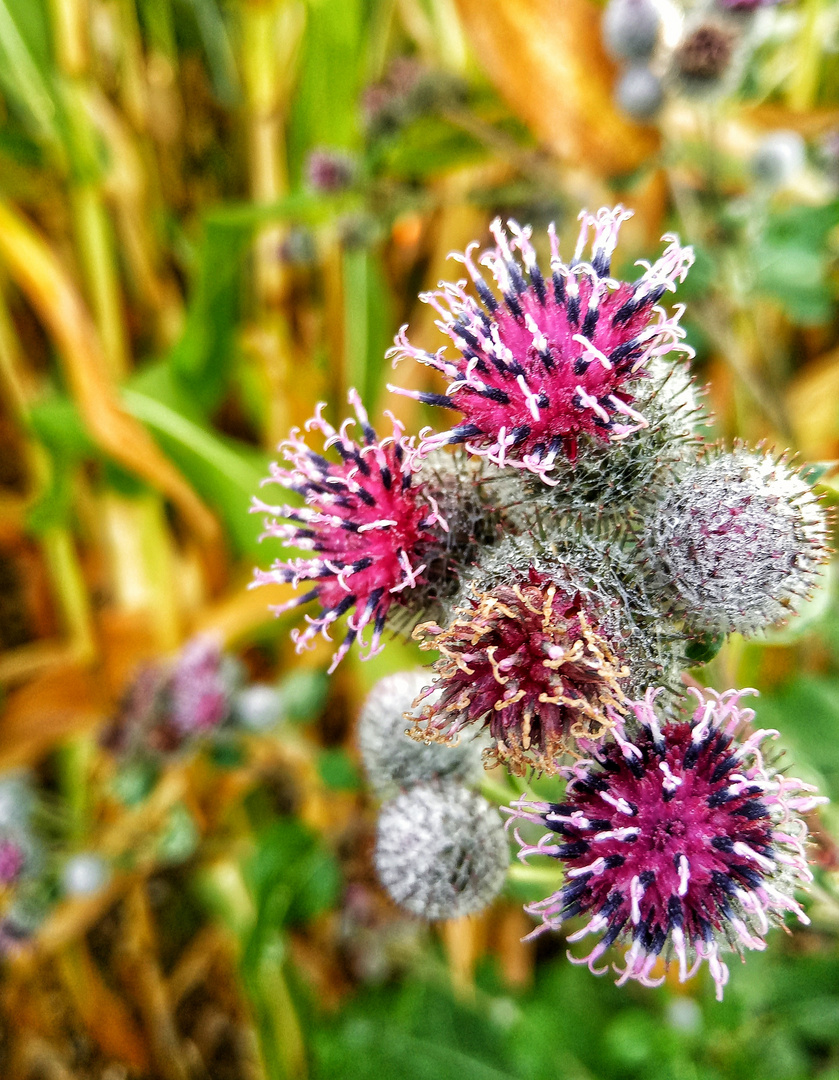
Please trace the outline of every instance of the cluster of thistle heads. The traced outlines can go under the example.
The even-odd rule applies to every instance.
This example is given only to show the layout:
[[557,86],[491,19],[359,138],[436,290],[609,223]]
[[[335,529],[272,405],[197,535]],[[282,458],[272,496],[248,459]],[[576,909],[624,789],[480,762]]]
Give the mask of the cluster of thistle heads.
[[[631,282],[612,277],[612,261],[625,209],[581,213],[578,242],[564,259],[553,227],[539,256],[529,227],[493,222],[493,246],[478,256],[476,242],[456,256],[467,276],[425,295],[449,344],[431,352],[412,344],[403,327],[390,356],[421,363],[438,373],[435,393],[388,387],[444,412],[446,422],[410,437],[391,415],[391,433],[380,439],[355,391],[349,395],[356,416],[333,428],[320,408],[306,427],[315,442],[294,430],[267,482],[297,496],[288,502],[255,501],[267,534],[292,549],[256,578],[298,590],[276,613],[313,605],[303,627],[291,631],[299,651],[345,627],[330,670],[354,647],[366,658],[382,651],[385,633],[411,633],[434,658],[425,671],[396,677],[375,689],[360,724],[360,743],[372,788],[383,799],[375,858],[380,879],[396,902],[427,919],[452,918],[484,907],[501,888],[508,860],[498,815],[474,789],[479,748],[485,765],[558,777],[558,802],[520,801],[508,809],[522,858],[544,854],[564,864],[566,881],[560,891],[531,908],[542,930],[584,920],[568,940],[601,935],[584,961],[592,968],[612,945],[626,948],[620,978],[654,984],[671,962],[684,980],[706,960],[720,995],[728,975],[723,953],[764,947],[763,934],[789,912],[807,921],[793,893],[807,879],[805,814],[818,802],[806,785],[777,773],[762,743],[777,733],[751,730],[753,712],[740,704],[744,691],[684,693],[681,674],[733,633],[758,634],[794,615],[814,589],[828,555],[826,521],[811,487],[786,459],[761,448],[707,446],[700,435],[707,421],[690,374],[680,306],[667,303],[693,264],[692,251],[667,234],[663,253]],[[543,827],[541,840],[525,836],[534,824]]]
[[652,122],[669,98],[700,98],[717,97],[735,88],[754,43],[753,20],[759,9],[775,6],[780,0],[608,0],[604,10],[601,28],[603,45],[621,69],[614,90],[616,103],[621,110],[641,122]]

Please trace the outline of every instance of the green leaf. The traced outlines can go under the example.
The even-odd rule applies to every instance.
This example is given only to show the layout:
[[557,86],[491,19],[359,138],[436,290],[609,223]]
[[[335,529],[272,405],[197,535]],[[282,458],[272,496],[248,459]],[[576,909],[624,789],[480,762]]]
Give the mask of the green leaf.
[[436,115],[422,115],[399,130],[398,134],[376,146],[374,168],[404,180],[425,180],[470,165],[475,165],[488,158],[489,152],[486,146],[471,135]]
[[749,257],[754,259],[756,287],[779,302],[793,321],[806,325],[824,323],[831,317],[835,300],[835,291],[829,277],[828,235],[839,223],[839,200],[822,206],[789,208],[771,215],[759,243]]
[[687,658],[697,665],[708,663],[718,654],[725,641],[725,635],[709,633],[691,640],[685,647],[684,651]]
[[182,863],[191,857],[197,849],[200,839],[198,828],[192,815],[184,804],[178,803],[173,806],[169,813],[163,830],[157,842],[157,855],[161,861],[171,863]]
[[187,386],[204,408],[212,408],[218,401],[224,390],[231,366],[240,313],[240,300],[243,265],[251,243],[253,228],[248,221],[228,224],[210,220],[205,223],[192,295],[183,334],[171,351],[169,359],[173,373]]
[[229,107],[237,102],[239,95],[239,83],[234,52],[223,15],[217,0],[179,0],[180,7],[191,14],[207,60],[207,65],[215,94],[220,102]]
[[7,100],[20,114],[32,133],[45,142],[59,144],[55,91],[48,73],[49,52],[47,14],[42,0],[0,0],[0,83]]
[[389,345],[391,324],[389,298],[380,262],[369,249],[360,246],[347,249],[343,254],[344,288],[344,321],[349,385],[354,386],[365,401],[371,402],[378,399],[385,373],[382,357]]
[[320,714],[326,701],[329,685],[329,680],[324,670],[306,669],[298,669],[287,675],[278,686],[285,716],[292,723],[302,724],[317,718]]
[[341,2],[321,2],[308,4],[306,32],[303,41],[297,89],[292,105],[288,137],[292,174],[299,178],[308,151],[315,147],[351,147],[358,144],[360,135],[358,97],[365,78],[365,47],[369,5],[359,0],[341,0]]
[[337,899],[340,877],[335,860],[323,847],[317,835],[300,822],[291,818],[282,818],[258,835],[256,852],[245,867],[246,879],[253,893],[257,911],[256,935],[273,933],[283,925],[305,922],[332,905]]
[[777,692],[760,696],[754,706],[760,726],[774,727],[782,732],[784,744],[790,748],[790,757],[799,776],[809,768],[824,777],[830,788],[827,793],[834,799],[839,795],[839,677],[806,675],[797,678]]
[[172,381],[165,379],[155,384],[155,394],[129,388],[123,391],[123,400],[129,412],[149,427],[163,448],[207,502],[221,514],[238,553],[253,556],[258,549],[258,536],[262,527],[256,516],[249,513],[250,501],[268,470],[268,457],[264,453],[212,431],[195,417],[195,412],[181,399],[185,396]]
[[345,750],[338,748],[321,751],[318,760],[318,772],[325,785],[329,788],[336,790],[357,791],[361,789],[361,780],[357,769]]

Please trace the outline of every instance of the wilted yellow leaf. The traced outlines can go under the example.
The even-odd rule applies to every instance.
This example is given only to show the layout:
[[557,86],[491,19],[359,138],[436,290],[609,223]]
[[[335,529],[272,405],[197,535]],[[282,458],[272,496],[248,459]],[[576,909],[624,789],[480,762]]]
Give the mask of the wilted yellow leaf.
[[477,57],[502,94],[542,142],[561,159],[611,176],[632,171],[658,149],[658,135],[652,128],[638,126],[619,114],[612,102],[615,67],[602,49],[600,29],[601,10],[589,0],[457,0],[458,10]]

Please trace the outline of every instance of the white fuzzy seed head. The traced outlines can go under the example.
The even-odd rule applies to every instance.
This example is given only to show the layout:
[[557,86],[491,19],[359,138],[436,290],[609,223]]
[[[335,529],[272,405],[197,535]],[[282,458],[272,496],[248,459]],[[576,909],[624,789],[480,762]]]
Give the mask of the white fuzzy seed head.
[[826,521],[813,490],[783,459],[775,460],[770,454],[738,448],[732,453],[716,453],[691,467],[666,491],[648,523],[645,541],[655,579],[665,604],[692,627],[705,631],[751,634],[780,623],[796,612],[817,582],[821,566],[828,557]]
[[72,857],[67,862],[63,870],[61,879],[64,892],[69,896],[87,896],[99,891],[108,881],[110,874],[107,863],[97,854],[90,852],[85,852]]
[[641,122],[649,121],[657,115],[663,103],[664,95],[661,79],[642,63],[628,68],[619,79],[615,89],[615,97],[618,107],[629,116]]
[[377,830],[375,865],[380,882],[395,902],[411,913],[427,920],[453,919],[481,911],[493,901],[503,886],[509,861],[509,849],[503,824],[497,810],[481,796],[452,781],[438,784],[420,784],[397,796],[382,807]]
[[478,785],[483,774],[481,758],[482,747],[479,741],[465,734],[457,746],[422,743],[404,734],[411,723],[404,714],[419,715],[413,706],[421,691],[433,681],[431,671],[419,669],[387,676],[376,684],[363,706],[358,725],[358,743],[369,784],[378,797],[386,798],[417,783],[445,778],[458,780],[468,785]]
[[626,60],[642,61],[648,59],[655,49],[658,40],[661,20],[659,14],[651,0],[609,0],[603,16],[602,29],[603,40],[608,52],[614,57]]
[[804,166],[806,158],[806,146],[802,137],[798,132],[790,130],[779,130],[765,135],[760,141],[750,161],[750,169],[756,181],[770,189],[781,188],[794,179]]
[[0,776],[0,829],[24,829],[28,827],[36,802],[31,776],[25,771],[11,771]]
[[258,734],[272,730],[280,720],[282,712],[282,698],[276,687],[267,684],[255,683],[240,690],[233,698],[233,716],[237,723],[246,730]]

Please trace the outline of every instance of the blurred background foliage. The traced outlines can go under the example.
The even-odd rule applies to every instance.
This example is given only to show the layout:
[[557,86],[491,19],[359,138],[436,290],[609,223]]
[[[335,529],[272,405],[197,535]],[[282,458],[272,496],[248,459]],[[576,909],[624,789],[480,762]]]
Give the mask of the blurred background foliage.
[[[771,936],[768,952],[735,969],[722,1006],[706,982],[620,990],[568,964],[558,938],[527,945],[521,902],[547,892],[549,870],[515,868],[504,896],[488,914],[429,930],[400,914],[376,887],[369,861],[375,810],[360,781],[352,729],[363,694],[382,673],[416,664],[418,653],[397,641],[368,666],[349,659],[327,684],[328,645],[297,658],[266,605],[287,598],[283,588],[247,590],[253,566],[276,555],[257,546],[261,522],[247,511],[276,443],[323,399],[336,420],[353,385],[378,414],[389,406],[414,430],[430,419],[413,400],[386,395],[384,381],[426,379],[417,365],[388,372],[382,356],[400,323],[411,321],[414,341],[437,348],[432,312],[415,299],[447,272],[446,253],[480,237],[497,212],[573,237],[578,209],[622,201],[637,212],[621,234],[624,273],[672,227],[696,248],[697,262],[681,294],[700,381],[709,381],[717,434],[799,449],[832,502],[839,471],[839,3],[798,0],[759,13],[748,53],[726,93],[700,99],[673,91],[654,125],[638,125],[612,104],[619,71],[601,46],[602,7],[591,0],[0,0],[0,683],[0,768],[26,773],[39,793],[41,869],[23,897],[3,896],[0,1076],[28,1080],[380,1078],[484,1080],[621,1078],[839,1078],[839,862],[835,844],[819,823],[811,930]],[[839,599],[833,576],[802,618],[760,644],[733,641],[697,676],[715,686],[758,685],[758,723],[780,727],[794,769],[839,800]],[[101,733],[124,716],[137,673],[174,656],[193,635],[208,635],[237,660],[237,680],[271,686],[277,710],[269,725],[234,723],[171,753],[122,757]],[[802,136],[807,157],[792,174],[769,183],[753,165],[764,138],[779,128]],[[93,852],[104,872],[79,888],[60,876],[74,854]],[[489,776],[486,791],[505,800],[507,780]],[[836,835],[837,812],[828,807],[821,819]]]

